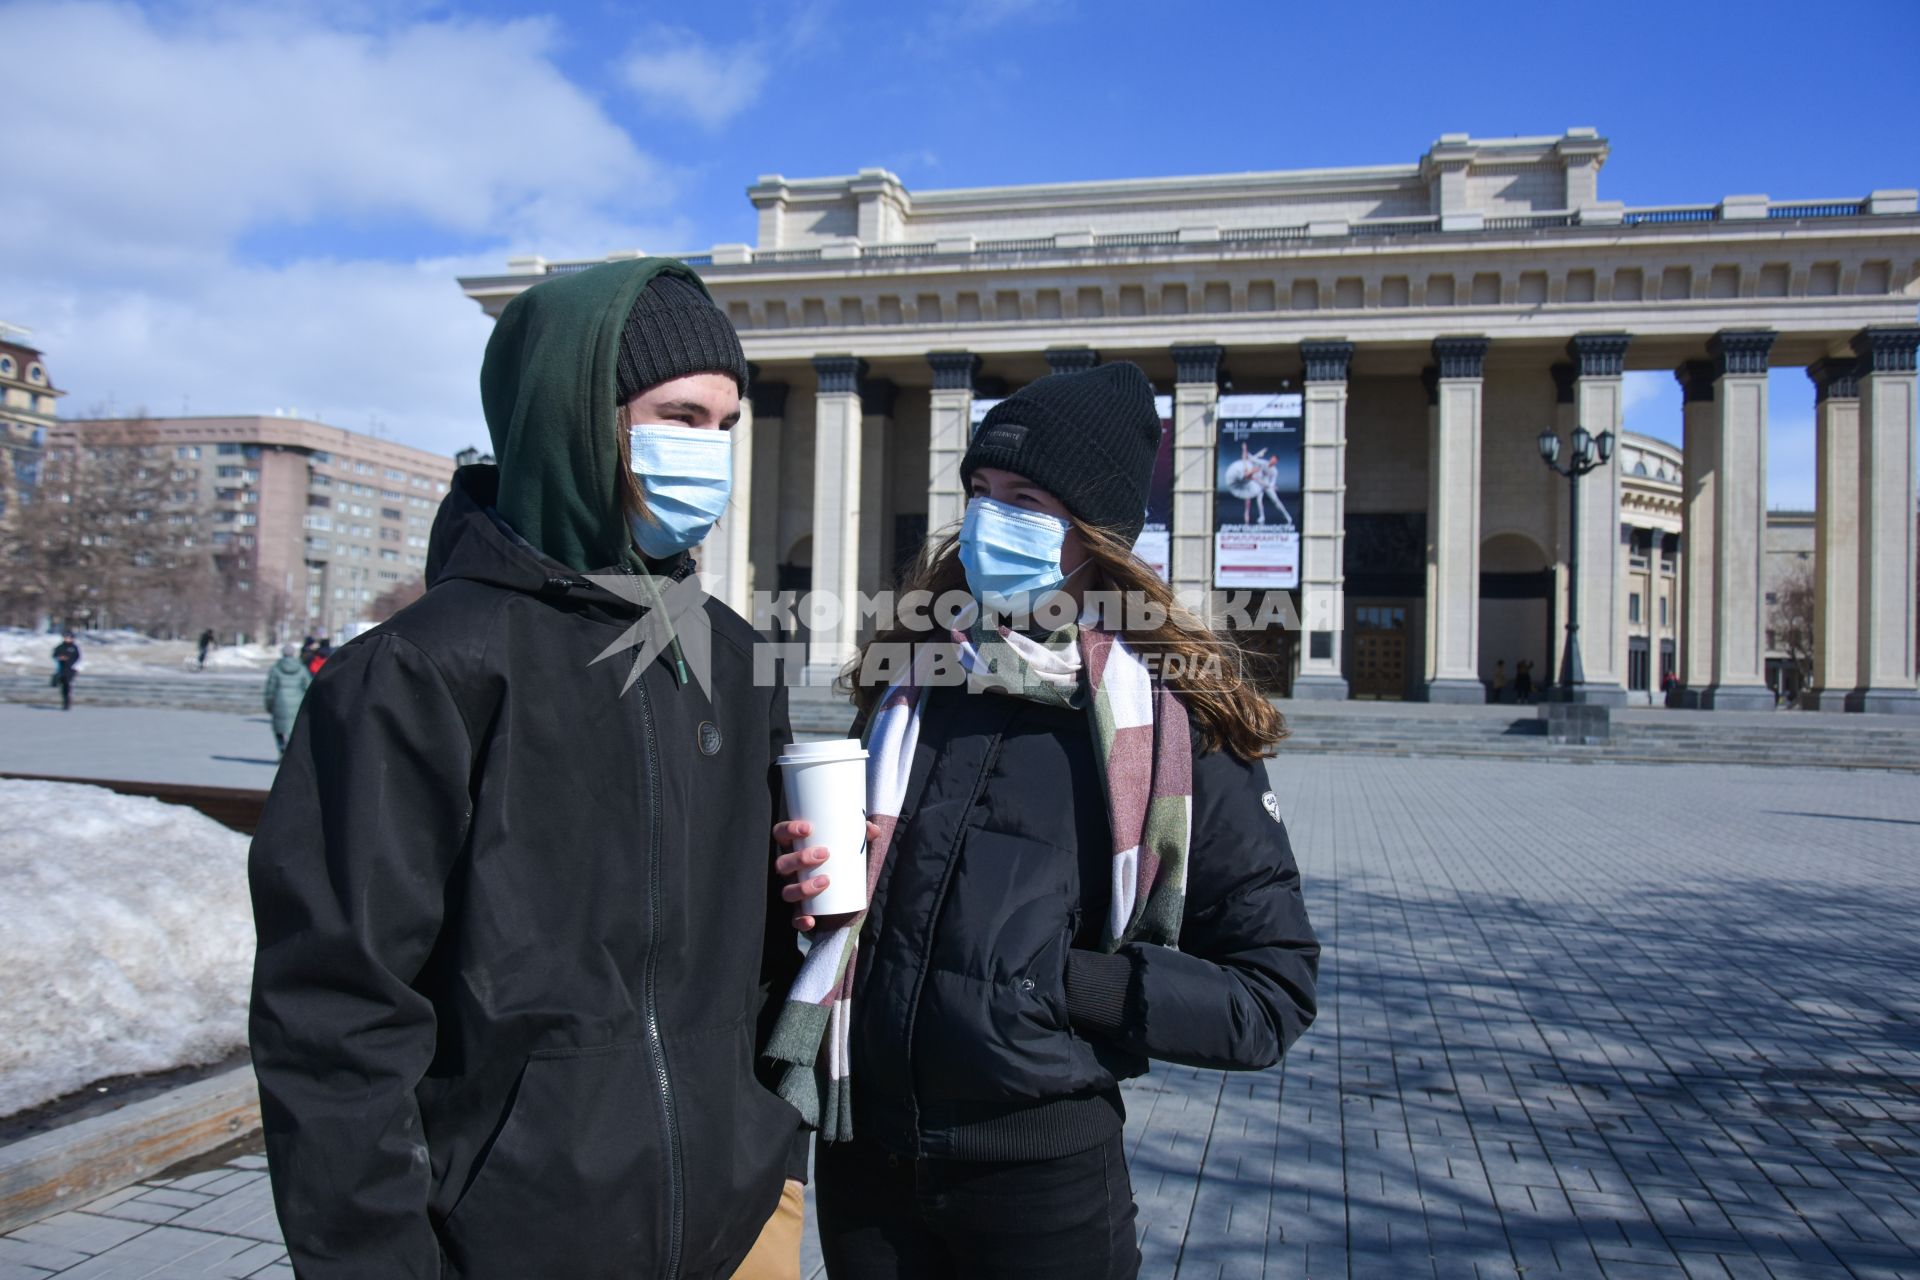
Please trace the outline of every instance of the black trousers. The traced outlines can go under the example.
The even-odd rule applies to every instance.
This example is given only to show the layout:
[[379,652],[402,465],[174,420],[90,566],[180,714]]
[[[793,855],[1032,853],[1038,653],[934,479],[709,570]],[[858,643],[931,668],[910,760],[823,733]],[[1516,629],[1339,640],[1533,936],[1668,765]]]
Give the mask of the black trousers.
[[1033,1162],[987,1163],[897,1158],[868,1143],[817,1144],[815,1169],[818,1224],[826,1270],[832,1280],[1135,1280],[1141,1264],[1134,1229],[1136,1215],[1121,1134],[1101,1146],[1074,1155]]

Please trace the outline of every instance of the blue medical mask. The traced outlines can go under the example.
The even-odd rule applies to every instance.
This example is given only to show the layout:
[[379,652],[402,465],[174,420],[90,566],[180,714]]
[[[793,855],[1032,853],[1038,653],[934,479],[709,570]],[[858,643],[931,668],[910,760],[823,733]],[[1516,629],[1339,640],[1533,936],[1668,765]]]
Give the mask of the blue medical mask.
[[1046,593],[1059,588],[1069,576],[1061,569],[1061,554],[1070,525],[1066,520],[1041,512],[1022,509],[984,496],[970,500],[959,533],[959,554],[971,592],[988,609],[1002,613],[1030,611]]
[[727,431],[664,424],[643,424],[630,427],[630,465],[640,485],[648,515],[629,517],[635,542],[646,556],[657,559],[673,555],[699,544],[724,512],[730,495],[732,468],[732,443]]

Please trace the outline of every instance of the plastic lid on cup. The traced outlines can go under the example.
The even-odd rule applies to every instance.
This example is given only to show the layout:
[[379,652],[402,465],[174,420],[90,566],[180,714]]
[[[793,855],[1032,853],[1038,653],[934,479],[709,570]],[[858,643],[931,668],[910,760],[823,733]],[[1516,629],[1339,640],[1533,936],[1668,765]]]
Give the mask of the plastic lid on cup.
[[841,738],[809,743],[794,743],[787,746],[774,763],[782,765],[797,765],[865,759],[868,754],[857,738]]

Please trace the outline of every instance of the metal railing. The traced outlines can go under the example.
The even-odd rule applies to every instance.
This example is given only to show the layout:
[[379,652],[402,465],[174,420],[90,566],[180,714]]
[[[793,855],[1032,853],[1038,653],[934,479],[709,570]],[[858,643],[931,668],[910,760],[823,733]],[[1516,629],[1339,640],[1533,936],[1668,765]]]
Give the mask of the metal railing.
[[1659,224],[1692,223],[1716,221],[1718,214],[1717,207],[1712,205],[1677,205],[1624,210],[1621,224],[1628,226]]
[[1784,202],[1770,204],[1767,213],[1768,219],[1791,219],[1845,217],[1859,216],[1867,212],[1866,201],[1818,201]]
[[1143,232],[1098,234],[1094,237],[1095,247],[1142,247],[1178,243],[1178,231],[1149,231]]
[[1437,215],[1369,219],[1350,223],[1350,234],[1357,236],[1375,236],[1414,233],[1439,229],[1440,221]]
[[1551,212],[1485,218],[1483,224],[1484,230],[1521,230],[1575,226],[1576,216],[1572,211],[1555,211]]
[[1056,247],[1055,238],[1050,235],[1042,237],[1014,238],[978,241],[976,245],[976,252],[985,253],[1013,253],[1043,251],[1050,251]]
[[1308,232],[1304,225],[1225,229],[1220,236],[1221,243],[1263,243],[1307,238]]

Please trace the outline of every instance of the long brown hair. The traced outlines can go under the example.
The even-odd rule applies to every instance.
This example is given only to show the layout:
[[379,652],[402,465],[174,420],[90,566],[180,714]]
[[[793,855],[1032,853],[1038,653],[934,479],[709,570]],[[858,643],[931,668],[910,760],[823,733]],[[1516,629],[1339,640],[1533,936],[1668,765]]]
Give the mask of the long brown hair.
[[[1089,554],[1090,590],[1117,592],[1126,600],[1144,599],[1160,624],[1148,627],[1125,626],[1118,630],[1136,652],[1161,654],[1168,687],[1179,695],[1200,735],[1203,752],[1224,748],[1248,762],[1270,755],[1288,731],[1283,717],[1249,677],[1246,652],[1229,636],[1216,631],[1179,603],[1168,584],[1132,552],[1131,544],[1117,533],[1067,516]],[[924,549],[900,584],[899,596],[922,590],[936,600],[949,591],[967,592],[964,569],[960,561],[957,531],[950,531]],[[867,642],[840,673],[839,688],[851,694],[863,722],[885,692],[886,681],[860,681],[869,650],[878,645],[899,645],[928,640],[928,633],[898,620]],[[1122,609],[1121,622],[1137,623],[1134,609]]]

